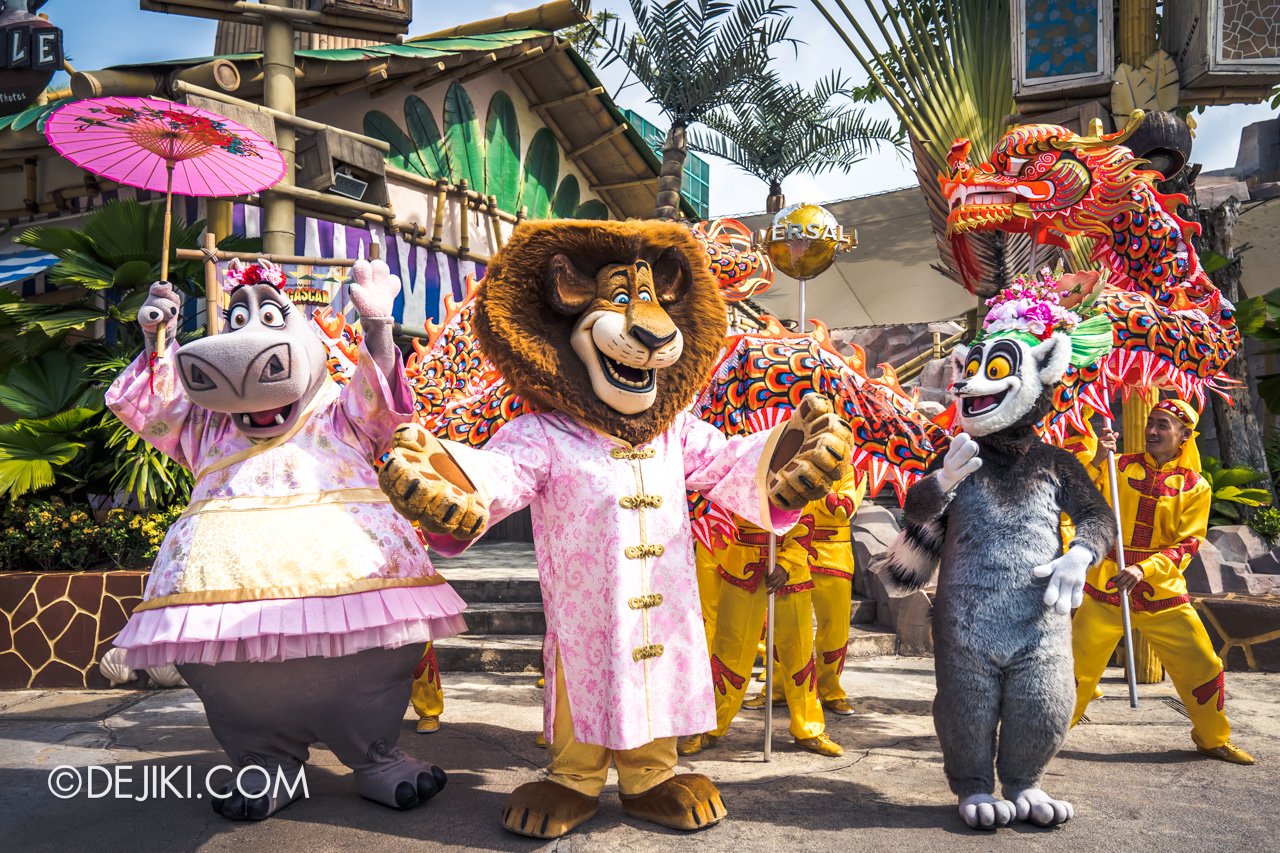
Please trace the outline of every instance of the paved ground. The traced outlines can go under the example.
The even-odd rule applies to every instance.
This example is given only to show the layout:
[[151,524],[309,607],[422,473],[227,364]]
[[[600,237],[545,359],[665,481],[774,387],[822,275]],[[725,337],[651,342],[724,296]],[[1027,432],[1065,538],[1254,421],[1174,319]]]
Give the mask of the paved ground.
[[446,674],[447,708],[441,732],[417,736],[407,716],[401,746],[448,769],[449,785],[439,797],[408,814],[391,811],[355,796],[349,772],[325,750],[315,750],[307,778],[311,796],[263,824],[232,824],[212,814],[207,796],[199,800],[56,799],[48,790],[50,770],[61,765],[133,766],[128,793],[139,794],[144,767],[193,767],[194,787],[224,757],[206,727],[200,703],[188,689],[155,693],[14,691],[0,694],[0,850],[328,850],[475,849],[521,853],[546,847],[578,851],[916,850],[949,852],[992,849],[1098,851],[1275,851],[1280,789],[1280,675],[1231,674],[1227,681],[1236,741],[1258,755],[1259,766],[1239,767],[1199,757],[1191,750],[1188,721],[1164,701],[1175,695],[1167,684],[1142,688],[1140,710],[1130,711],[1117,670],[1103,682],[1108,696],[1091,707],[1092,722],[1075,729],[1050,769],[1046,789],[1075,803],[1077,819],[1054,831],[1021,826],[992,833],[972,832],[960,822],[942,775],[930,712],[933,688],[931,659],[887,658],[852,663],[844,676],[859,713],[851,718],[829,717],[830,732],[848,751],[842,759],[821,758],[794,748],[782,722],[773,763],[761,763],[762,713],[744,712],[720,747],[681,764],[719,781],[731,818],[706,832],[683,836],[624,818],[610,785],[597,818],[555,846],[506,834],[497,822],[506,793],[518,784],[536,779],[547,754],[532,742],[540,720],[541,692],[532,676]]

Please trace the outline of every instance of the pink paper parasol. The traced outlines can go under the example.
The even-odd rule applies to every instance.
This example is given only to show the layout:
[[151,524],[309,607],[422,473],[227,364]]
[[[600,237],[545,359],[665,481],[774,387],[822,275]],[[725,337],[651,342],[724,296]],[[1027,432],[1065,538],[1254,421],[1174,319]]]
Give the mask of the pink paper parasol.
[[286,165],[281,152],[257,133],[208,111],[158,99],[109,97],[73,102],[55,111],[46,122],[45,133],[51,145],[64,157],[95,174],[141,189],[167,192],[161,279],[167,279],[172,194],[213,197],[240,195],[259,191],[277,183],[285,175]]

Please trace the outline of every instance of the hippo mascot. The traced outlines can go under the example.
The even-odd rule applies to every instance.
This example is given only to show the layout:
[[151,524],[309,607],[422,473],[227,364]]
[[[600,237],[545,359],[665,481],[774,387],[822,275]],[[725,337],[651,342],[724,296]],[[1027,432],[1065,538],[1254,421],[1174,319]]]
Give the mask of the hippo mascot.
[[179,302],[169,283],[154,283],[139,315],[146,348],[110,387],[106,402],[128,428],[195,474],[191,503],[166,535],[139,606],[116,641],[129,667],[175,666],[204,703],[211,730],[234,764],[262,768],[272,781],[261,795],[253,773],[214,796],[213,809],[227,819],[263,820],[303,795],[295,782],[314,742],[323,742],[353,771],[356,790],[363,797],[399,810],[414,807],[436,794],[447,781],[442,769],[410,757],[396,746],[416,667],[428,642],[464,631],[462,599],[435,573],[415,528],[394,510],[380,490],[373,461],[389,450],[393,430],[412,420],[412,398],[392,336],[391,308],[401,285],[384,263],[357,262],[350,295],[361,316],[364,337],[354,375],[341,387],[329,377],[326,347],[283,291],[284,272],[270,264],[233,265],[226,275],[227,305],[223,332],[178,347],[175,338]]

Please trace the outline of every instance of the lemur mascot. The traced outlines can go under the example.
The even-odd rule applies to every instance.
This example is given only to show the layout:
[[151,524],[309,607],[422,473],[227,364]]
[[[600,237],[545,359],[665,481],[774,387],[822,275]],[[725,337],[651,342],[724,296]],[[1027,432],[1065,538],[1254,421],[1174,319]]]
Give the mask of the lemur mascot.
[[[1117,537],[1113,514],[1076,457],[1041,440],[1035,428],[1049,414],[1053,390],[1073,361],[1073,336],[1042,319],[1051,315],[1079,318],[1058,308],[1055,296],[1015,290],[1008,300],[988,315],[986,334],[970,347],[958,346],[951,357],[956,379],[952,387],[962,431],[954,438],[939,468],[909,488],[904,505],[906,525],[890,550],[886,569],[897,582],[914,589],[926,584],[941,559],[933,619],[937,692],[933,716],[944,759],[944,770],[967,825],[992,829],[1016,818],[1047,827],[1072,818],[1072,804],[1051,797],[1039,787],[1046,765],[1059,749],[1069,729],[1074,702],[1070,609],[1080,604],[1087,570],[1102,559]],[[1111,330],[1103,322],[1077,326],[1075,362],[1092,362],[1089,344],[1107,346]],[[1075,525],[1075,537],[1064,550],[1060,523],[1064,511]],[[1003,798],[994,797],[995,768],[1003,787]]]
[[509,797],[501,819],[509,831],[540,838],[558,838],[595,814],[610,762],[617,764],[623,810],[632,817],[687,831],[710,826],[727,814],[719,793],[707,776],[675,773],[677,736],[706,732],[716,725],[710,666],[697,589],[686,489],[693,489],[752,522],[780,534],[793,526],[806,502],[826,494],[848,469],[853,435],[821,395],[804,396],[792,418],[766,433],[729,439],[685,410],[710,374],[725,335],[726,310],[702,249],[686,228],[673,222],[544,222],[523,223],[495,257],[477,294],[475,321],[481,349],[535,412],[508,422],[481,450],[438,441],[422,427],[402,427],[379,481],[397,509],[424,529],[433,548],[446,556],[460,553],[492,522],[530,505],[546,617],[544,733],[549,743],[548,779],[520,785]]

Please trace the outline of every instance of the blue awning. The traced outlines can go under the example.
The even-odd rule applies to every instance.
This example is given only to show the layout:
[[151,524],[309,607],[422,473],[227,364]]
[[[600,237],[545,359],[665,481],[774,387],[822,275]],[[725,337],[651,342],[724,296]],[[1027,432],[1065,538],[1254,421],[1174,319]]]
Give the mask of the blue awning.
[[58,258],[38,249],[15,247],[12,251],[0,252],[0,285],[6,285],[22,281],[33,276],[58,263]]

